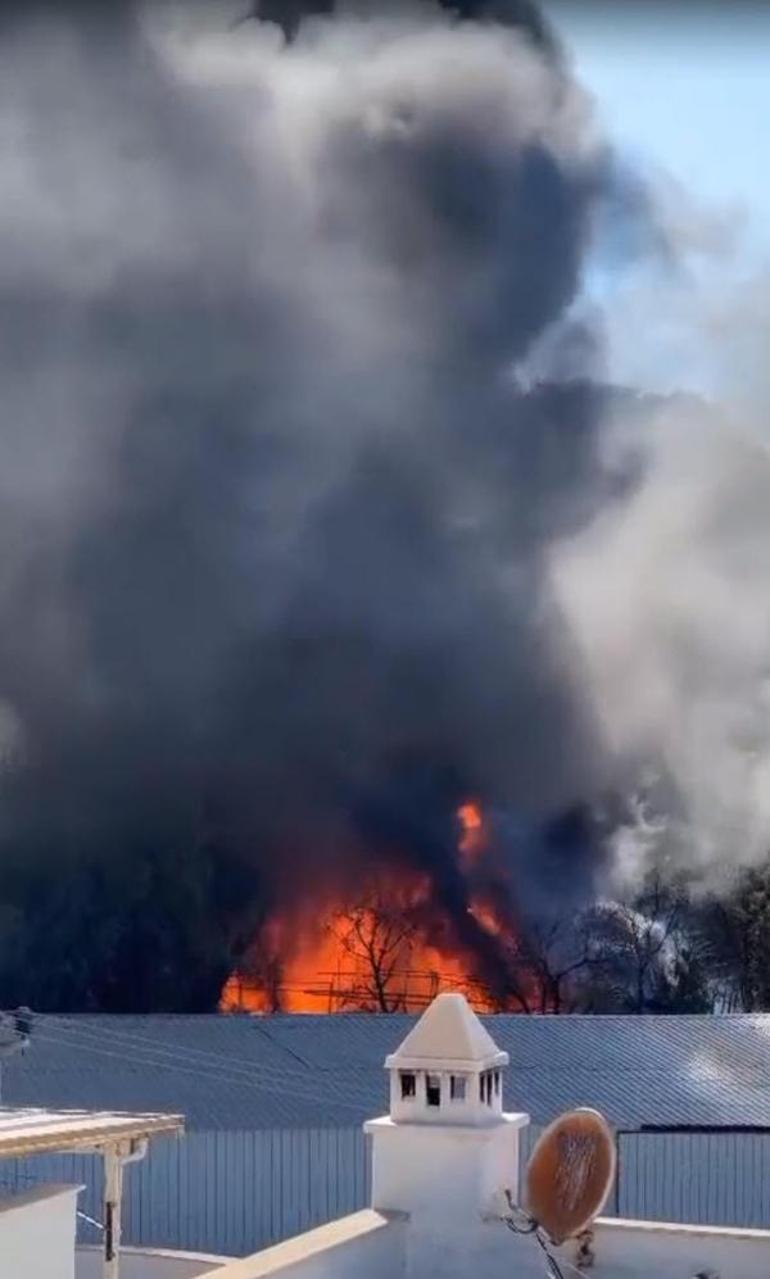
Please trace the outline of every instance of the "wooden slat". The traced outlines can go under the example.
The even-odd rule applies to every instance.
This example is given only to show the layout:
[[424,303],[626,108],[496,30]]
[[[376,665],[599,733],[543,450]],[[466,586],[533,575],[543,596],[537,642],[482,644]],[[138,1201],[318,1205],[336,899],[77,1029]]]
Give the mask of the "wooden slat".
[[0,1111],[0,1158],[33,1153],[99,1149],[117,1140],[136,1140],[154,1135],[180,1132],[184,1126],[183,1117],[176,1115],[154,1114],[123,1114],[115,1112],[51,1111],[31,1110]]

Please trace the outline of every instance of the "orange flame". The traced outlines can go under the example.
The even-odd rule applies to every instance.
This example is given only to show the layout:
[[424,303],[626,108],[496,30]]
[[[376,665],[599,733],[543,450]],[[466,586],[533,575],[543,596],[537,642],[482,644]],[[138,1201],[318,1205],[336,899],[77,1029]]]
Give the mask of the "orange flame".
[[[377,1011],[420,1011],[443,989],[462,990],[479,1012],[493,1010],[493,1000],[474,974],[472,957],[459,954],[447,920],[436,938],[436,910],[429,876],[380,869],[356,902],[331,899],[315,905],[312,918],[295,911],[271,918],[241,971],[232,974],[221,993],[220,1010],[265,1013],[273,1011],[330,1013],[358,1009]],[[478,802],[469,799],[456,812],[460,828],[458,859],[461,870],[470,870],[484,857],[488,844],[483,812]],[[489,934],[498,935],[500,926],[489,903],[473,902],[470,913]],[[431,918],[431,940],[425,934],[425,919]]]
[[462,860],[467,864],[476,862],[483,856],[487,844],[483,813],[480,805],[475,801],[468,801],[458,808],[457,816],[461,826],[461,837],[459,843],[459,850]]

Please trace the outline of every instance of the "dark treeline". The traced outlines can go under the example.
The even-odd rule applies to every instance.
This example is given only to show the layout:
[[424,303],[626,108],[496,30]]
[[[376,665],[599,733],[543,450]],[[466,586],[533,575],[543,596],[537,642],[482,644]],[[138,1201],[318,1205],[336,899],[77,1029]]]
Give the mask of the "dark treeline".
[[625,899],[600,901],[575,917],[555,917],[537,926],[512,951],[512,990],[522,1012],[640,1014],[754,1012],[770,1010],[770,861],[736,873],[728,887],[706,894],[682,872],[667,873],[665,869],[650,870],[638,890]]

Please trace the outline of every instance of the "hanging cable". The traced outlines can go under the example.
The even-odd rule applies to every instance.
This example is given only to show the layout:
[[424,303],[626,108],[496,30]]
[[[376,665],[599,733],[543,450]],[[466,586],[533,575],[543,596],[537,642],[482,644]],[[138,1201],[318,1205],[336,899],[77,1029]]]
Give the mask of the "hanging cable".
[[[114,1046],[126,1048],[134,1044],[155,1056],[167,1056],[173,1060],[189,1064],[191,1058],[219,1069],[226,1069],[231,1073],[235,1070],[248,1076],[253,1082],[255,1069],[263,1076],[271,1076],[282,1084],[295,1078],[300,1085],[307,1083],[308,1070],[319,1068],[309,1065],[307,1070],[297,1069],[297,1065],[268,1066],[257,1060],[188,1047],[171,1047],[153,1038],[132,1032],[79,1024],[79,1019],[51,1014],[41,1014],[36,1025],[43,1028],[52,1024],[69,1034],[87,1037],[93,1042],[106,1041]],[[339,1085],[330,1071],[322,1071],[331,1086]],[[261,1033],[280,1050],[284,1046],[260,1029]],[[353,1081],[346,1079],[346,1087]]]
[[98,1035],[80,1037],[60,1032],[52,1033],[38,1029],[37,1038],[44,1042],[123,1062],[128,1059],[133,1063],[157,1069],[164,1069],[198,1078],[250,1088],[258,1092],[286,1096],[288,1090],[299,1101],[326,1106],[331,1098],[335,1105],[359,1116],[369,1100],[368,1096],[357,1102],[348,1095],[344,1098],[338,1095],[339,1084],[334,1088],[327,1086],[331,1081],[324,1080],[324,1091],[320,1092],[305,1078],[299,1086],[293,1078],[286,1079],[265,1071],[267,1083],[261,1076],[261,1066],[253,1064],[248,1072],[229,1068],[227,1058],[219,1057],[220,1067],[198,1065],[186,1066],[184,1057],[164,1050],[138,1052],[134,1049],[124,1047],[123,1052],[102,1046]]
[[[256,1092],[286,1096],[288,1092],[298,1100],[321,1105],[329,1104],[330,1092],[323,1094],[309,1087],[299,1089],[292,1079],[281,1081],[270,1076],[265,1080],[261,1079],[258,1066],[247,1078],[243,1073],[198,1066],[188,1067],[177,1060],[123,1051],[115,1051],[88,1040],[80,1041],[60,1035],[41,1034],[40,1038],[57,1046],[61,1046],[125,1063],[127,1059],[138,1065],[187,1075],[199,1079],[204,1079],[251,1089]],[[365,1102],[358,1102],[336,1096],[332,1091],[331,1098],[335,1105],[360,1115]]]
[[[38,1035],[44,1040],[74,1043],[77,1041],[101,1046],[105,1043],[129,1053],[133,1059],[147,1061],[150,1056],[160,1065],[166,1057],[172,1065],[197,1066],[199,1060],[202,1067],[219,1071],[225,1069],[231,1077],[239,1075],[253,1085],[256,1071],[262,1077],[271,1077],[283,1086],[296,1080],[299,1086],[307,1085],[309,1070],[298,1070],[296,1066],[267,1066],[258,1060],[252,1060],[199,1050],[167,1046],[152,1039],[118,1031],[102,1030],[81,1026],[73,1019],[47,1016],[38,1022]],[[340,1086],[338,1080],[328,1079],[331,1086]],[[56,1023],[53,1031],[49,1023]]]
[[246,1068],[232,1065],[228,1057],[218,1054],[212,1055],[210,1060],[190,1062],[184,1052],[162,1047],[137,1049],[131,1042],[122,1043],[120,1038],[108,1037],[106,1046],[98,1032],[58,1030],[52,1032],[44,1030],[39,1032],[40,1041],[122,1059],[159,1069],[179,1072],[196,1077],[223,1080],[252,1090],[277,1093],[312,1102],[328,1102],[330,1098],[339,1106],[357,1112],[371,1104],[371,1092],[364,1080],[324,1076],[320,1090],[309,1071],[284,1070],[265,1066],[257,1059]]
[[506,1189],[505,1193],[510,1214],[502,1218],[506,1225],[515,1234],[533,1236],[544,1254],[547,1273],[554,1279],[567,1279],[566,1272],[562,1267],[566,1267],[582,1279],[581,1273],[571,1262],[564,1260],[558,1261],[551,1250],[555,1245],[539,1222],[513,1201],[510,1192]]
[[98,1230],[104,1232],[105,1226],[81,1210],[77,1210],[77,1217]]
[[[70,1032],[112,1041],[124,1045],[131,1043],[140,1045],[158,1053],[166,1053],[186,1059],[194,1058],[211,1062],[219,1067],[224,1064],[241,1066],[247,1070],[253,1071],[256,1062],[252,1059],[185,1046],[181,1047],[171,1047],[155,1038],[130,1031],[116,1030],[109,1026],[89,1024],[82,1026],[80,1018],[47,1013],[38,1015],[37,1025],[42,1027],[53,1025]],[[280,1075],[301,1074],[295,1067],[289,1065],[280,1068]]]

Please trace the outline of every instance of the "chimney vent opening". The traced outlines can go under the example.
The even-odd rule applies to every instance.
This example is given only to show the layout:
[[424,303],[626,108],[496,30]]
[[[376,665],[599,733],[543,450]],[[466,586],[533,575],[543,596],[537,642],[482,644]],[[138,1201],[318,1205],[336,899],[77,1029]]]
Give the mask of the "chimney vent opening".
[[401,1071],[400,1074],[401,1096],[402,1100],[407,1100],[416,1098],[416,1075],[412,1072]]
[[426,1102],[428,1107],[440,1107],[441,1101],[441,1080],[439,1075],[429,1073],[426,1077]]
[[452,1074],[450,1078],[450,1099],[456,1101],[465,1101],[467,1093],[467,1077],[464,1075],[456,1075]]

